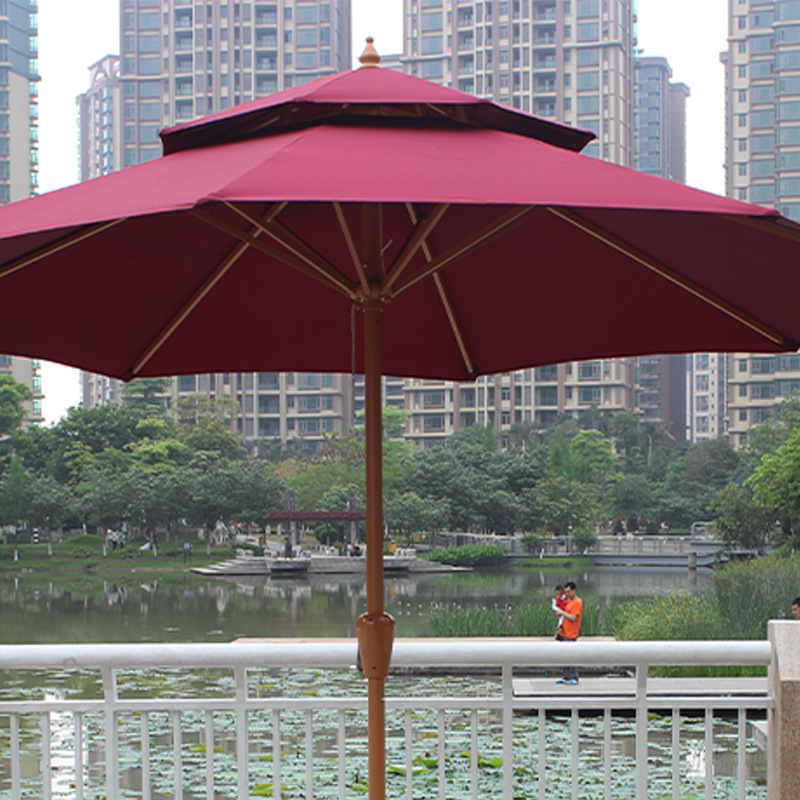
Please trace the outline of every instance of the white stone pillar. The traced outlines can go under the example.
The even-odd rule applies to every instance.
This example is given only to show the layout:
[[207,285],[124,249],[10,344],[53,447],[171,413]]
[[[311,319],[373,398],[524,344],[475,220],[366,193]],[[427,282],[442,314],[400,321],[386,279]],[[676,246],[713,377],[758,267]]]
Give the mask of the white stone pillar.
[[769,640],[772,647],[772,662],[769,669],[769,691],[775,702],[775,708],[769,712],[768,725],[768,800],[797,800],[800,796],[800,698],[800,621],[772,620],[769,624]]

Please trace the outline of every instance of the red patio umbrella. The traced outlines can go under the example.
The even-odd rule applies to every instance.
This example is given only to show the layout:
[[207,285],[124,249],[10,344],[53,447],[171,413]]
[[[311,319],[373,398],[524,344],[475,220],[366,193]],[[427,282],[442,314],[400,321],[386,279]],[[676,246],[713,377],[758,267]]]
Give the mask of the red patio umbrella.
[[359,640],[369,687],[371,799],[384,796],[384,692],[394,622],[383,612],[380,375],[457,379],[574,359],[702,350],[780,351],[797,349],[800,338],[800,228],[774,211],[718,197],[578,154],[592,134],[537,118],[391,70],[363,69],[317,80],[162,133],[165,155],[153,162],[0,209],[0,352],[46,358],[119,378],[224,371],[363,371],[366,383],[368,610],[359,623]]

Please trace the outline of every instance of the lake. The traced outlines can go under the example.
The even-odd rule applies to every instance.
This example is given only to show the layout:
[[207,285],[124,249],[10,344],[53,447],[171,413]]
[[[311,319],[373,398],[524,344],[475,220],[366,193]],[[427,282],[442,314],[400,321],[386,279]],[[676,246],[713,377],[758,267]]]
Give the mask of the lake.
[[[188,641],[228,641],[240,637],[355,637],[355,621],[366,609],[365,576],[313,576],[304,579],[270,578],[209,579],[189,573],[105,573],[62,572],[57,574],[27,573],[0,578],[0,640],[9,643]],[[553,585],[574,579],[585,602],[611,604],[680,591],[703,592],[711,586],[711,572],[702,570],[668,569],[600,568],[570,571],[517,568],[386,578],[386,610],[396,618],[398,637],[430,636],[429,612],[448,604],[496,607],[550,603]]]

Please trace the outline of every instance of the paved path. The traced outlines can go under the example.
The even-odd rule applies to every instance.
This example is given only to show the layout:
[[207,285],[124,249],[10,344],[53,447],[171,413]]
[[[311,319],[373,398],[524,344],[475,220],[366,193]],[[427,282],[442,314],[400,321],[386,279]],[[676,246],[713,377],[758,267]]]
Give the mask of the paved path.
[[[682,697],[718,697],[722,696],[739,697],[745,696],[762,697],[767,696],[767,678],[649,678],[647,682],[647,697],[652,698]],[[572,686],[556,683],[556,678],[517,678],[513,680],[513,692],[516,697],[551,697],[555,695],[569,695],[579,697],[624,697],[634,696],[636,691],[636,683],[634,678],[615,677],[586,677],[581,679],[578,685]]]

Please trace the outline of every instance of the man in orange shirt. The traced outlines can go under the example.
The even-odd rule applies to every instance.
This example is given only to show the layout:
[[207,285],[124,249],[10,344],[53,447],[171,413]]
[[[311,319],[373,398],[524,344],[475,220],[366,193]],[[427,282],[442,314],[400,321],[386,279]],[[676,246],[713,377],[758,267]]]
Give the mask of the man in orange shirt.
[[[560,641],[575,642],[579,635],[582,616],[583,602],[577,595],[575,582],[566,582],[565,587],[567,602],[563,610],[558,611],[564,620],[561,630],[556,638]],[[569,685],[576,685],[579,681],[578,672],[576,666],[568,666],[563,668],[563,677],[556,682]]]

